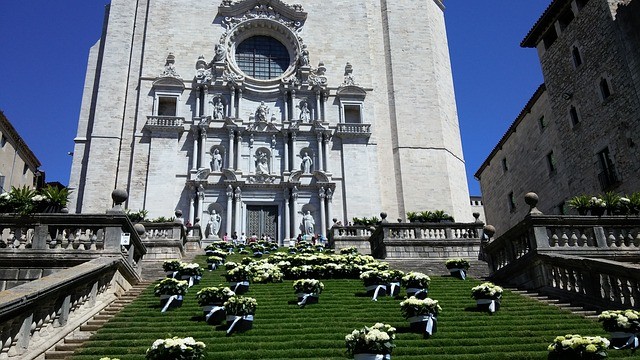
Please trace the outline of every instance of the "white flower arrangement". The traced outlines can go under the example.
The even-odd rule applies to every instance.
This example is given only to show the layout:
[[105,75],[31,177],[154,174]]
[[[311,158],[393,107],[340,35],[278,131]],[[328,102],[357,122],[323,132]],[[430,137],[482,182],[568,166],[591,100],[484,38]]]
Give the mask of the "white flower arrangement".
[[172,338],[156,340],[146,352],[146,360],[173,360],[177,359],[186,360],[197,360],[204,359],[204,350],[206,346],[203,342],[195,341],[195,339],[191,337],[183,338],[174,337]]
[[501,298],[503,291],[501,287],[494,284],[490,282],[485,282],[471,289],[472,293],[472,297],[477,300],[478,299],[491,299],[496,300]]
[[233,269],[239,266],[238,265],[236,262],[228,261],[224,264],[226,272]]
[[595,207],[604,208],[607,206],[607,203],[602,199],[596,197],[592,197],[589,203],[591,207]]
[[248,268],[248,266],[244,265],[240,265],[226,272],[225,277],[227,281],[231,281],[235,282],[242,281],[246,281],[250,279],[251,274]]
[[437,315],[442,309],[438,301],[430,298],[423,299],[425,300],[418,299],[413,296],[405,300],[400,303],[400,306],[403,317],[407,319],[417,316],[430,315]]
[[207,287],[200,290],[196,295],[197,301],[200,306],[204,306],[216,304],[222,304],[235,295],[235,293],[228,287],[224,287],[223,288],[221,284],[219,287]]
[[640,312],[633,310],[607,310],[609,311],[604,311],[599,315],[598,320],[603,323],[604,330],[611,332],[617,332],[636,333],[640,332]]
[[224,303],[224,307],[227,313],[232,315],[239,316],[254,315],[257,307],[257,302],[255,298],[239,296],[235,296],[230,298]]
[[163,264],[163,270],[168,272],[171,271],[178,271],[182,268],[183,264],[181,261],[177,260],[168,260],[170,261],[165,261]]
[[199,264],[195,263],[183,263],[182,267],[179,271],[180,275],[189,276],[202,276],[203,272],[203,271]]
[[188,289],[188,282],[184,280],[179,280],[172,278],[165,278],[158,284],[154,288],[154,293],[156,296],[165,295],[185,295]]
[[256,283],[268,283],[283,282],[283,275],[280,269],[277,265],[271,264],[266,261],[258,261],[252,263],[247,266],[250,274],[250,281]]
[[396,329],[388,324],[377,323],[370,327],[365,327],[359,330],[357,329],[353,330],[352,333],[345,336],[345,341],[348,355],[352,357],[356,354],[366,353],[379,354],[390,354],[395,346],[393,342],[395,339],[395,335]]
[[220,264],[221,263],[224,261],[224,258],[217,256],[213,255],[215,256],[208,256],[207,258],[207,262],[210,263]]
[[34,202],[41,202],[46,200],[48,199],[44,196],[39,194],[35,195],[30,199]]
[[430,277],[423,273],[417,272],[409,272],[402,277],[401,282],[402,286],[406,288],[417,288],[428,289],[430,284]]
[[554,339],[553,343],[548,346],[549,356],[550,359],[582,359],[597,360],[607,358],[607,349],[611,343],[605,338],[598,336],[593,337],[567,334],[569,335],[559,336]]
[[318,280],[312,279],[302,279],[294,281],[293,286],[294,292],[298,294],[313,294],[320,295],[324,289],[324,284]]
[[457,269],[461,269],[465,270],[469,268],[470,266],[469,262],[466,259],[458,258],[447,259],[445,265],[447,269],[452,269],[456,268]]
[[384,284],[388,283],[390,279],[390,275],[388,272],[375,270],[371,270],[364,272],[360,275],[360,279],[363,280],[365,286]]

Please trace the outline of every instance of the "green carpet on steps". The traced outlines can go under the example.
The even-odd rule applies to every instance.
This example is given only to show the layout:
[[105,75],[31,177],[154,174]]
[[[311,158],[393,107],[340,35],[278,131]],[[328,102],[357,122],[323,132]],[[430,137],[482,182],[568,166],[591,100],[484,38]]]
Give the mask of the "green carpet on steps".
[[[365,296],[363,284],[358,280],[323,280],[325,287],[318,303],[300,309],[296,304],[291,281],[274,284],[251,284],[248,296],[257,298],[258,306],[252,331],[227,336],[223,327],[207,325],[195,298],[197,291],[204,287],[226,284],[223,276],[224,270],[220,269],[212,272],[205,271],[202,282],[189,290],[182,307],[160,314],[159,298],[153,295],[153,285],[146,289],[141,296],[112,319],[75,353],[72,360],[98,360],[102,357],[118,358],[122,360],[144,360],[146,350],[156,339],[176,336],[181,337],[191,336],[206,344],[207,359],[282,359],[346,359],[344,337],[354,329],[380,322],[388,323],[398,329],[392,360],[413,359],[492,359],[547,359],[547,347],[556,336],[570,333],[607,336],[599,323],[506,291],[499,311],[493,315],[475,310],[475,302],[470,296],[470,288],[481,282],[473,279],[459,280],[454,278],[433,276],[428,296],[439,301],[444,311],[438,316],[437,333],[427,340],[419,334],[409,332],[407,321],[401,316],[398,299],[383,297],[376,302]],[[634,358],[630,351],[609,350],[609,358]],[[205,256],[198,256],[195,260],[205,266]],[[238,261],[242,257],[235,255],[230,260]]]

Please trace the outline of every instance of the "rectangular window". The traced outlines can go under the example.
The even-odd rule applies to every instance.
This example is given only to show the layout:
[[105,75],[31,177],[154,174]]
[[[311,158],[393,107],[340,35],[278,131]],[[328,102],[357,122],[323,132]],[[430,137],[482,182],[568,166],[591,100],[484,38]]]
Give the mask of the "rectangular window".
[[545,116],[541,116],[538,121],[539,125],[541,131],[545,131],[544,130],[547,126],[547,125],[546,121]]
[[602,100],[605,100],[611,96],[611,90],[608,82],[607,79],[603,78],[600,80],[599,87]]
[[0,188],[1,192],[6,192],[7,190],[5,188],[5,176],[0,175]]
[[23,169],[23,175],[26,175],[29,169],[28,165],[26,164],[24,164]]
[[569,7],[562,13],[558,19],[558,21],[560,25],[561,30],[563,30],[573,21],[574,17],[573,11],[572,11],[570,7]]
[[515,212],[516,208],[516,205],[513,191],[508,194],[508,199],[509,209],[511,212]]
[[502,167],[503,173],[507,171],[508,171],[507,159],[505,158],[503,158],[501,163],[502,165]]
[[176,112],[177,106],[177,98],[173,97],[160,97],[158,100],[158,111],[157,116],[176,116],[177,110]]
[[569,115],[572,127],[574,127],[580,123],[580,120],[577,109],[576,110],[575,106],[571,106],[569,111]]
[[556,169],[556,164],[554,155],[553,150],[546,155],[547,164],[550,175],[551,174],[555,173]]
[[3,134],[0,140],[0,147],[3,148],[5,147],[7,140],[7,139],[4,134]]
[[580,50],[576,47],[574,46],[572,49],[572,57],[574,65],[575,68],[579,67],[582,63],[582,59],[581,57]]
[[600,171],[598,175],[598,179],[602,190],[607,191],[612,189],[619,185],[620,181],[616,171],[614,163],[610,154],[608,147],[607,147],[600,151],[597,155]]
[[344,115],[345,117],[344,122],[347,123],[361,123],[361,117],[360,106],[356,105],[345,105],[344,108]]
[[566,208],[566,204],[563,200],[558,206],[558,213],[561,215],[566,215],[567,213]]

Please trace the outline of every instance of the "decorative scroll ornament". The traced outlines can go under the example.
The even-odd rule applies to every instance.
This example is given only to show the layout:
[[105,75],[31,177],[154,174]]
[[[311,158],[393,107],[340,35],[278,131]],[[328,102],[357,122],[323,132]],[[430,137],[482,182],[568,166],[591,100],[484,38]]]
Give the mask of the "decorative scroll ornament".
[[248,183],[253,184],[272,184],[276,181],[276,176],[272,176],[266,173],[259,173],[255,175],[253,175],[248,177]]
[[175,67],[175,57],[173,53],[169,53],[166,59],[166,60],[163,72],[161,73],[160,77],[171,77],[179,79],[181,79],[181,78],[177,73]]
[[222,77],[222,80],[233,84],[238,85],[244,80],[244,76],[235,73],[227,70],[226,69]]
[[279,0],[248,0],[235,2],[226,0],[223,1],[219,9],[220,14],[224,16],[223,23],[229,30],[242,22],[254,19],[267,19],[278,22],[296,32],[300,30],[307,15],[300,4],[289,5]]

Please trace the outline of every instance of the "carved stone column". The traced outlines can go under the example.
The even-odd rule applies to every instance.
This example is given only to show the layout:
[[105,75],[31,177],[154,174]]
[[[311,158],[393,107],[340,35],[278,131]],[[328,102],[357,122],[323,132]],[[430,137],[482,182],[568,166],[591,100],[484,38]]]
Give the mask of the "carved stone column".
[[236,205],[235,214],[235,231],[238,232],[238,236],[240,236],[242,232],[241,226],[242,214],[242,192],[240,187],[238,186],[235,190],[235,202],[236,200],[235,207]]
[[285,172],[289,172],[290,167],[289,160],[290,159],[289,152],[289,140],[288,131],[284,131],[283,134],[284,151],[283,160],[284,166],[284,170]]
[[199,140],[198,142],[199,136],[199,127],[194,125],[191,129],[192,134],[193,138],[192,162],[192,171],[196,171],[198,167],[198,156]]
[[291,214],[289,197],[290,199],[290,191],[287,187],[283,190],[284,204],[284,210],[285,222],[284,227],[285,231],[284,236],[284,240],[281,246],[289,244],[287,243],[291,238],[291,225],[290,216]]
[[291,151],[292,155],[291,158],[293,162],[293,164],[291,168],[294,170],[298,170],[299,166],[295,165],[297,164],[296,158],[297,154],[297,150],[296,141],[297,135],[295,131],[294,130],[291,134],[292,149]]
[[236,118],[239,118],[239,110],[240,110],[243,97],[243,91],[240,87],[240,89],[238,89],[238,105],[236,109]]
[[318,151],[318,167],[317,165],[318,170],[323,171],[324,171],[324,167],[323,146],[322,144],[323,136],[321,132],[318,132],[320,133],[317,133],[317,141],[318,147],[317,145]]
[[194,224],[195,222],[195,199],[193,195],[193,187],[191,186],[189,186],[189,190],[191,190],[191,195],[189,198],[189,220],[191,224]]
[[200,164],[199,168],[203,168],[206,167],[207,162],[206,161],[206,153],[207,151],[206,146],[207,134],[208,122],[204,121],[206,122],[200,124],[200,145],[201,143],[200,150]]
[[202,88],[198,87],[196,89],[196,108],[195,117],[197,118],[201,116],[201,89]]
[[292,235],[292,237],[296,237],[297,235],[295,226],[298,222],[296,214],[298,195],[298,189],[295,185],[292,190],[291,197],[293,201],[291,203],[291,208],[290,210],[293,215],[294,220],[291,225]]
[[198,212],[199,216],[198,216],[203,222],[204,218],[203,216],[204,210],[204,206],[205,190],[202,184],[201,183],[198,187],[197,193],[198,199]]
[[283,121],[288,121],[289,117],[288,116],[288,93],[286,90],[283,94]]
[[229,117],[236,118],[235,103],[235,87],[231,86],[230,95],[230,103],[228,109],[229,110],[228,115]]
[[331,134],[324,134],[323,145],[323,149],[325,162],[323,165],[323,169],[326,173],[331,171],[328,169],[329,159],[329,151],[328,144],[331,138]]
[[271,144],[271,163],[270,170],[271,174],[276,174],[279,172],[276,172],[275,159],[275,151],[277,143],[275,134],[272,135]]
[[203,88],[203,103],[204,101],[203,107],[203,111],[201,115],[208,116],[211,114],[209,106],[209,97],[208,86],[204,85]]
[[316,93],[316,103],[315,116],[315,120],[319,120],[321,119],[320,114],[320,94],[321,94],[319,90],[317,90]]
[[228,155],[227,168],[230,169],[234,169],[234,158],[235,136],[235,132],[232,128],[229,131],[229,142]]
[[326,196],[324,187],[320,187],[318,195],[319,196],[320,208],[320,234],[325,237],[326,237],[326,218],[325,214],[326,200]]
[[332,204],[333,190],[329,187],[326,191],[326,198],[327,202],[326,206],[327,216],[327,226],[324,227],[330,227],[328,226],[332,224],[333,215],[332,217],[332,208],[331,210]]
[[241,132],[238,132],[237,139],[237,149],[236,154],[235,169],[240,169],[241,167],[241,163],[242,143],[242,137],[240,133]]
[[226,190],[227,201],[226,216],[226,227],[225,227],[227,235],[231,236],[232,232],[232,221],[233,215],[232,217],[233,209],[233,196],[234,194],[233,189],[231,185],[228,185],[227,189]]
[[253,149],[254,139],[254,135],[252,132],[249,137],[249,154],[250,158],[249,165],[249,173],[254,173],[254,157],[253,159],[254,153]]

